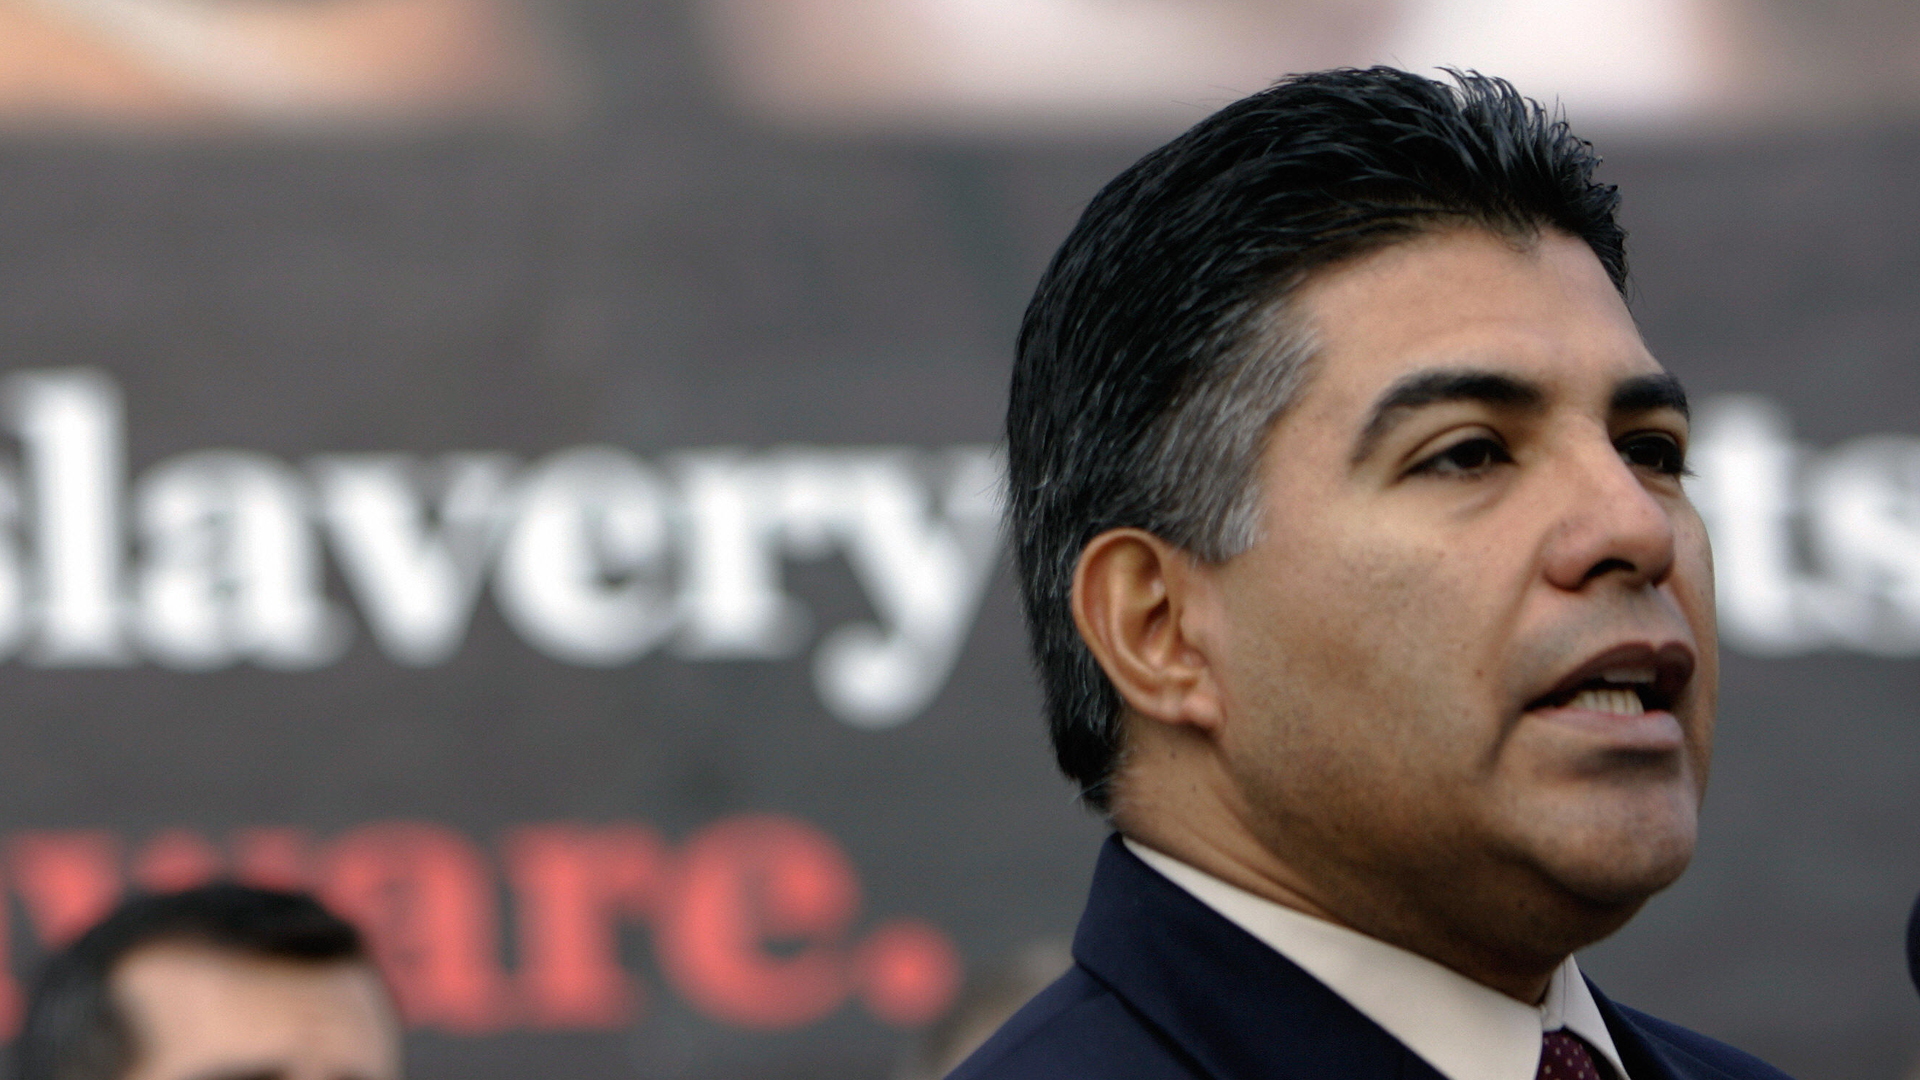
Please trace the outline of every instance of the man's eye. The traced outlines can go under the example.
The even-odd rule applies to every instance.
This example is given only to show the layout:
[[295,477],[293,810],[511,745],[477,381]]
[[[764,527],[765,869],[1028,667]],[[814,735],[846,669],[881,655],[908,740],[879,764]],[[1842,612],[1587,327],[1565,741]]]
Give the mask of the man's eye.
[[1436,475],[1465,475],[1481,472],[1493,466],[1511,462],[1511,457],[1500,443],[1489,437],[1476,437],[1457,443],[1422,461],[1413,467],[1412,472]]
[[1685,455],[1679,443],[1671,435],[1648,433],[1630,437],[1619,444],[1619,450],[1623,459],[1631,465],[1674,476],[1683,475],[1686,471]]

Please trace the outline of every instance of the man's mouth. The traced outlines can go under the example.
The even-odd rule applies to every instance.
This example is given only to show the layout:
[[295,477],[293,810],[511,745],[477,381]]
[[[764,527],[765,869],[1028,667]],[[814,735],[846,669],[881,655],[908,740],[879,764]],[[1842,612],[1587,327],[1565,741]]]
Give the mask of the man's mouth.
[[1526,710],[1566,709],[1635,718],[1651,711],[1671,711],[1678,696],[1691,677],[1695,662],[1691,650],[1680,644],[1671,644],[1657,648],[1647,644],[1630,644],[1603,651],[1567,675],[1552,690],[1531,702]]
[[1604,686],[1583,688],[1569,700],[1566,707],[1594,712],[1630,716],[1642,715],[1648,709],[1637,687]]

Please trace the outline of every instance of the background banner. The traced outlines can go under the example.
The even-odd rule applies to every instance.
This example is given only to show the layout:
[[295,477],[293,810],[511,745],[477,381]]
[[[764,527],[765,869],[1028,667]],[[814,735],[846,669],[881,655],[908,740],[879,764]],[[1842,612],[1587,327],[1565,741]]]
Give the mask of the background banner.
[[[1902,966],[1903,921],[1920,880],[1920,281],[1920,141],[1896,75],[1870,77],[1878,105],[1801,93],[1788,68],[1743,98],[1727,88],[1799,14],[1795,5],[1650,4],[1661,39],[1625,91],[1498,68],[1498,41],[1446,5],[1387,5],[1359,22],[1298,6],[1212,0],[1133,85],[1095,78],[1140,47],[1157,6],[1034,0],[1027,23],[978,19],[983,2],[796,3],[777,19],[749,0],[516,5],[504,0],[0,0],[0,621],[0,894],[6,905],[0,1025],[11,1031],[32,965],[131,886],[172,887],[219,874],[310,887],[370,929],[411,1019],[414,1077],[885,1077],[964,989],[1070,936],[1102,829],[1053,773],[998,530],[998,432],[1014,330],[1031,284],[1089,196],[1136,155],[1272,74],[1404,49],[1514,75],[1529,93],[1561,94],[1624,190],[1639,318],[1653,351],[1689,383],[1697,408],[1694,492],[1714,529],[1727,657],[1716,766],[1694,869],[1584,965],[1616,997],[1744,1046],[1803,1076],[1891,1080],[1920,1054],[1920,1014]],[[961,78],[1009,25],[1048,34],[1047,16],[1084,32],[1072,77]],[[1193,60],[1239,20],[1299,33],[1212,83]],[[1913,28],[1877,7],[1887,41]]]

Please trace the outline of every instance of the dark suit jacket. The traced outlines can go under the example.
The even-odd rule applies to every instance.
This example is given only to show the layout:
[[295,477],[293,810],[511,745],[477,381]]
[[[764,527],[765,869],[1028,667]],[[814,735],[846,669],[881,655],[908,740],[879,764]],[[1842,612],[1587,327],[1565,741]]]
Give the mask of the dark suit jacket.
[[[1304,1080],[1441,1079],[1437,1072],[1328,987],[1140,861],[1113,836],[1101,851],[1088,904],[1073,943],[1075,966],[1021,1010],[953,1074],[949,1080]],[[1786,1080],[1785,1074],[1729,1046],[1609,1002],[1595,989],[1596,1000],[1632,1080]]]

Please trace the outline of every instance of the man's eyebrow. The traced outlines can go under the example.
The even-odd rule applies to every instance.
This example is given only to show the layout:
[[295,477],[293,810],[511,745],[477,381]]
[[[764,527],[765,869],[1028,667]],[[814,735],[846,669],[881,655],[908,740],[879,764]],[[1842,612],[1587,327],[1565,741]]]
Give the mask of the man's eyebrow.
[[1611,398],[1610,409],[1615,414],[1629,414],[1671,409],[1690,419],[1688,399],[1684,387],[1675,375],[1663,373],[1638,376],[1624,380],[1617,386]]
[[1413,373],[1399,380],[1387,389],[1375,403],[1365,426],[1356,441],[1351,460],[1356,465],[1371,455],[1385,436],[1412,411],[1435,404],[1463,401],[1479,402],[1504,408],[1534,411],[1545,407],[1547,395],[1538,385],[1507,374],[1479,369],[1432,369]]

